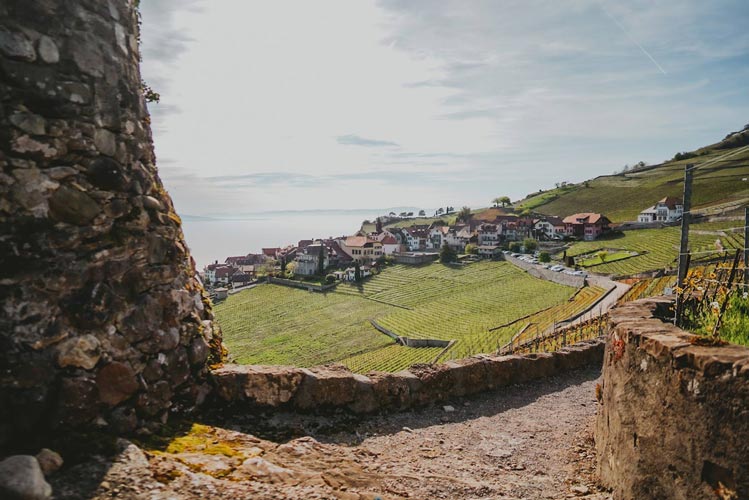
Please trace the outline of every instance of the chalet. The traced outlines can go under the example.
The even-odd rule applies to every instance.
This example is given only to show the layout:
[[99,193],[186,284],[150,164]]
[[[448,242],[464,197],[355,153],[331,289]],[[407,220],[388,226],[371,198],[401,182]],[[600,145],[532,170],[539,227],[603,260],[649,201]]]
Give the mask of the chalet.
[[565,234],[586,240],[593,240],[610,230],[610,219],[599,213],[578,213],[568,216],[563,219],[565,226]]
[[683,214],[683,203],[681,199],[673,197],[665,197],[657,202],[655,205],[644,210],[638,215],[638,222],[644,223],[663,222],[674,222],[679,220]]
[[231,276],[237,271],[233,267],[224,265],[219,265],[214,269],[213,274],[214,279],[209,281],[214,284],[218,283],[229,284]]
[[309,276],[318,275],[321,252],[323,257],[323,269],[326,269],[329,265],[327,246],[320,242],[315,242],[305,247],[303,252],[298,253],[294,261],[296,264],[294,271],[294,275]]
[[534,228],[537,238],[542,239],[554,240],[555,239],[562,239],[565,234],[565,229],[566,225],[562,219],[558,217],[549,216],[539,219],[537,219],[534,224]]
[[366,236],[350,236],[343,240],[339,240],[338,242],[342,250],[348,254],[352,259],[361,262],[368,262],[380,258],[383,254],[383,244],[379,241],[370,238]]

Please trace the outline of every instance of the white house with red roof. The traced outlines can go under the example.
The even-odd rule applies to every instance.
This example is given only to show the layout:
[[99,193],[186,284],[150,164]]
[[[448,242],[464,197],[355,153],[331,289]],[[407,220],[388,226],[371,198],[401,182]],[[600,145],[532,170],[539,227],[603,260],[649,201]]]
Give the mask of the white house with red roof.
[[379,241],[368,236],[349,236],[344,239],[338,240],[339,247],[350,256],[354,260],[361,262],[368,262],[377,259],[383,255],[383,244]]

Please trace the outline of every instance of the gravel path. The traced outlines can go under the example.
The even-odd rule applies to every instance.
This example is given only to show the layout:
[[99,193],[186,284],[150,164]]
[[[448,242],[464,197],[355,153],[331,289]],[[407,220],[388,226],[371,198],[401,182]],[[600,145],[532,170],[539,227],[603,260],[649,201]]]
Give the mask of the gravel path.
[[[301,498],[360,499],[416,498],[421,499],[548,499],[571,498],[607,499],[608,495],[598,493],[593,480],[594,457],[590,428],[596,409],[595,390],[599,370],[587,370],[473,397],[453,400],[440,406],[346,422],[344,417],[274,416],[274,426],[290,425],[303,430],[307,436],[290,440],[258,438],[249,431],[257,425],[257,416],[248,415],[239,423],[232,417],[232,426],[201,426],[197,448],[169,452],[140,449],[123,441],[119,444],[123,451],[115,461],[97,458],[62,471],[52,478],[56,498],[210,499],[214,498],[293,499]],[[268,436],[267,430],[257,433]]]

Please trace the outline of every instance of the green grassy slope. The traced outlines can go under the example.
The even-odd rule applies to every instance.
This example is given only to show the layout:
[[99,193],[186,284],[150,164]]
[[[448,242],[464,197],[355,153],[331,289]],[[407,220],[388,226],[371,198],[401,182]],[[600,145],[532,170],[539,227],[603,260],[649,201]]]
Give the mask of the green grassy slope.
[[[527,208],[549,215],[564,216],[578,212],[600,212],[606,214],[612,221],[617,222],[636,220],[638,213],[665,196],[681,197],[683,192],[684,166],[689,163],[700,164],[740,149],[749,139],[749,131],[745,131],[721,142],[696,151],[697,156],[689,159],[668,162],[632,173],[602,176],[583,183],[547,191],[528,197],[517,204],[520,209]],[[749,149],[736,155],[707,167],[696,170],[693,187],[693,207],[698,208],[734,199],[749,197],[749,182],[742,182],[743,178],[749,177]]]

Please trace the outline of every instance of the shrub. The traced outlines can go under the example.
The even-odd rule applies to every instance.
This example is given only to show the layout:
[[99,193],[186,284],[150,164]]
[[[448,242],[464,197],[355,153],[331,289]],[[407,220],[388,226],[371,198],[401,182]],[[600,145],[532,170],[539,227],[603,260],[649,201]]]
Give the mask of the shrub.
[[335,276],[333,274],[329,274],[325,276],[325,282],[329,284],[331,284],[335,282],[336,280]]
[[541,251],[539,255],[539,262],[546,263],[550,262],[551,261],[551,257],[549,253],[544,251]]
[[535,240],[530,238],[526,238],[523,242],[523,246],[525,250],[526,253],[533,253],[538,247],[538,242]]

